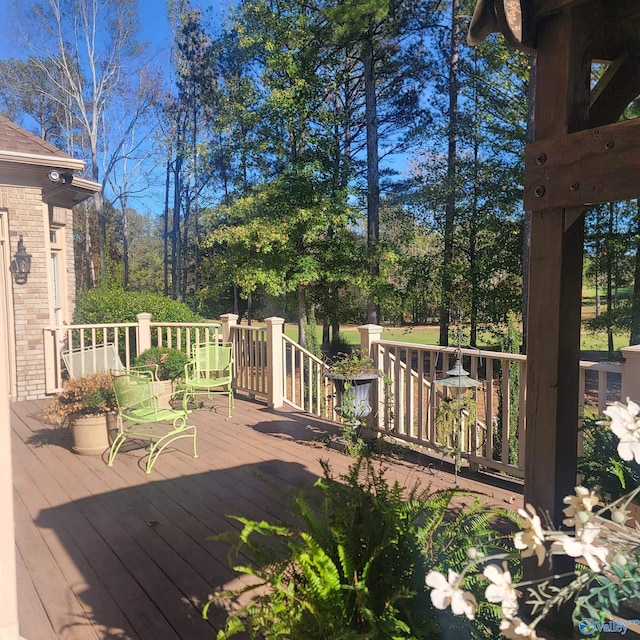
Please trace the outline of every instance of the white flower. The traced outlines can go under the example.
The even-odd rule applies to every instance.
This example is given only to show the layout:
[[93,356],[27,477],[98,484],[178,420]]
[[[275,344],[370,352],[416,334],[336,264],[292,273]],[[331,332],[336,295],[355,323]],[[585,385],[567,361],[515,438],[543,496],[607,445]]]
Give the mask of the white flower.
[[[639,405],[627,398],[627,404],[619,402],[610,403],[604,411],[603,413],[611,419],[611,423],[615,423],[620,425],[624,424],[628,428],[634,428],[636,425],[636,419],[640,411],[640,405]],[[602,421],[601,424],[609,424],[605,421]]]
[[594,525],[590,525],[582,529],[580,533],[576,532],[576,538],[563,534],[554,534],[553,539],[552,551],[560,551],[573,558],[583,558],[589,566],[593,572],[599,572],[601,569],[601,565],[606,564],[609,553],[609,549],[605,546],[596,546],[593,543],[600,533],[600,528]]
[[599,496],[585,487],[576,486],[574,496],[566,496],[563,500],[564,503],[569,505],[563,511],[567,517],[562,522],[567,526],[572,526],[578,529],[582,528],[589,519],[594,506],[599,504],[600,500]]
[[510,620],[502,620],[500,624],[500,630],[503,636],[511,640],[520,640],[523,638],[528,638],[535,640],[538,638],[534,629],[530,627],[519,618],[515,617]]
[[531,556],[536,555],[538,560],[538,566],[542,565],[546,554],[546,550],[544,544],[544,534],[542,530],[540,517],[536,513],[535,508],[530,504],[526,504],[526,510],[520,509],[517,511],[524,519],[524,530],[515,534],[514,539],[514,545],[516,549],[522,550],[522,556],[526,558]]
[[503,570],[495,564],[490,564],[483,570],[483,575],[490,580],[491,584],[485,589],[485,596],[488,601],[494,603],[500,603],[504,616],[509,619],[513,618],[517,614],[518,608],[518,594],[512,584],[512,580],[511,575],[507,568],[506,563],[503,563]]
[[430,594],[433,605],[438,609],[444,609],[450,606],[453,613],[457,615],[464,615],[471,620],[475,618],[476,605],[477,605],[475,597],[471,593],[466,592],[459,588],[460,575],[449,569],[447,578],[442,574],[437,571],[431,571],[426,578],[426,584],[433,589]]
[[614,523],[622,525],[626,523],[630,519],[631,515],[630,511],[621,506],[611,508],[611,519]]
[[640,464],[640,422],[637,417],[640,410],[640,406],[627,398],[627,406],[619,402],[613,403],[603,412],[611,419],[610,426],[611,430],[619,439],[617,450],[621,459],[628,461],[633,459]]

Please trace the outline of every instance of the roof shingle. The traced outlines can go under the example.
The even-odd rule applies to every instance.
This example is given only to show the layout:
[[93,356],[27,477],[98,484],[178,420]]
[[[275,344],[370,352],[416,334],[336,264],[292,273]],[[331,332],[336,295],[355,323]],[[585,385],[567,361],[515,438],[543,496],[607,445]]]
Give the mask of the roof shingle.
[[15,124],[6,118],[0,115],[0,151],[6,151],[64,158],[70,158],[70,156],[61,151],[52,145]]

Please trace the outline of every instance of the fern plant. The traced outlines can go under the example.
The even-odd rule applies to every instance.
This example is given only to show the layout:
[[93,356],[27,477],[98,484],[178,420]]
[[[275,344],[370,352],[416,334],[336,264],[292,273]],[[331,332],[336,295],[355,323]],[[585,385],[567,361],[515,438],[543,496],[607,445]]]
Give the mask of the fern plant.
[[[389,484],[384,476],[385,469],[376,467],[371,459],[359,458],[345,475],[335,479],[327,463],[323,463],[324,475],[313,487],[301,491],[294,501],[292,523],[283,525],[236,518],[243,526],[239,532],[218,536],[234,541],[234,551],[250,561],[235,567],[238,572],[254,577],[253,584],[240,590],[219,594],[216,598],[235,598],[253,591],[251,602],[228,615],[225,627],[218,632],[218,640],[225,640],[243,631],[253,638],[302,638],[309,640],[397,638],[415,639],[440,637],[441,622],[433,607],[424,581],[428,571],[435,567],[451,566],[451,551],[469,545],[497,545],[499,537],[492,524],[498,513],[478,504],[450,513],[451,499],[462,494],[456,490],[430,492],[416,485],[407,491],[397,483]],[[468,637],[494,637],[490,616],[479,616],[478,625],[465,628]]]
[[583,454],[578,461],[578,472],[582,475],[582,485],[597,489],[608,500],[618,499],[632,489],[640,484],[640,465],[633,460],[629,461],[622,460],[617,453],[617,445],[618,439],[608,426],[602,424],[599,416],[587,411],[581,428],[583,435]]

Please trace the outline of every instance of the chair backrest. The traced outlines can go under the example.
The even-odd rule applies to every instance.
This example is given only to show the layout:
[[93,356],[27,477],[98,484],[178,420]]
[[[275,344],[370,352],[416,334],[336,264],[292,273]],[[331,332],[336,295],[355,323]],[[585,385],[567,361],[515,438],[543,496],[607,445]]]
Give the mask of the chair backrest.
[[233,348],[231,343],[223,343],[221,344],[209,343],[194,350],[192,361],[196,374],[200,376],[207,376],[217,372],[230,371],[231,365],[233,359],[232,352]]
[[107,372],[113,370],[124,370],[124,366],[122,363],[115,345],[111,344],[105,344],[92,347],[81,348],[60,352],[66,369],[70,378],[76,378],[82,376],[100,372]]
[[129,410],[143,410],[156,411],[156,398],[154,392],[153,376],[151,372],[147,371],[126,371],[112,370],[111,373],[116,400],[120,411],[125,413]]

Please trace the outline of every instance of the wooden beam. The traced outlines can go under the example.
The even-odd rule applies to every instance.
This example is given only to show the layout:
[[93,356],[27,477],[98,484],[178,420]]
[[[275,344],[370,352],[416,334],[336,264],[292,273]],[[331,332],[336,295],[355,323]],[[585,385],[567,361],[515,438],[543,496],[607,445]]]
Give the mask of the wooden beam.
[[612,123],[618,120],[631,101],[640,95],[640,51],[624,53],[611,63],[602,77],[591,92],[591,103],[589,121],[591,127],[598,127]]
[[[536,19],[571,8],[588,0],[529,0],[529,4],[532,17]],[[522,0],[526,4],[528,0]]]
[[[564,495],[572,492],[576,479],[578,411],[580,315],[584,216],[581,211],[556,207],[535,211],[531,214],[531,235],[527,345],[527,402],[525,480],[525,500],[550,515],[556,525],[561,524]],[[579,131],[587,125],[589,104],[591,17],[580,5],[571,11],[562,12],[540,23],[535,92],[534,139],[543,145],[568,132]]]
[[640,118],[547,139],[528,145],[525,152],[525,210],[536,211],[550,208],[573,207],[605,202],[634,199],[640,197]]

